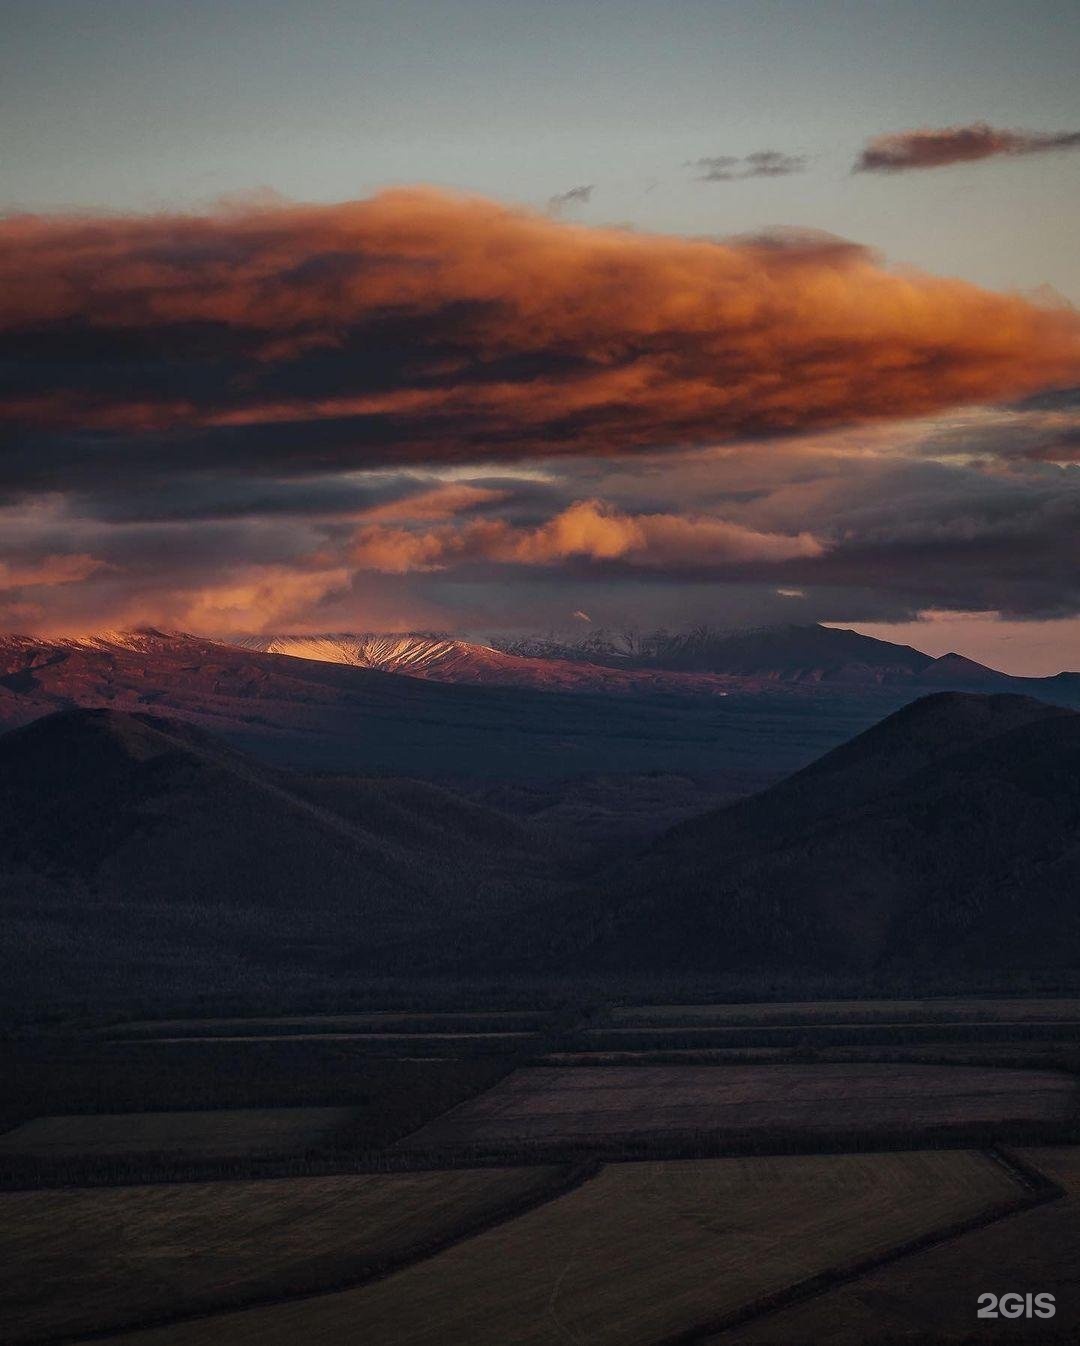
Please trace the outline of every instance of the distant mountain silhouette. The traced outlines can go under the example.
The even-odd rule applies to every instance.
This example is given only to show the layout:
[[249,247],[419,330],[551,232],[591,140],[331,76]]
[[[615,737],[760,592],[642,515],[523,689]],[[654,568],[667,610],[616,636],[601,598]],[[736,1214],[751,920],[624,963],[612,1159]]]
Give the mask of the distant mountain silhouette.
[[741,631],[717,631],[703,626],[687,631],[644,634],[596,632],[565,641],[552,637],[526,637],[499,645],[486,645],[440,633],[331,633],[319,635],[272,635],[237,637],[231,642],[240,648],[353,665],[437,681],[534,687],[549,690],[639,694],[650,691],[703,695],[753,690],[768,683],[871,685],[925,677],[949,683],[1007,677],[953,654],[940,661],[917,650],[845,630],[817,625],[789,625]]
[[700,626],[685,632],[615,633],[601,630],[565,639],[557,637],[528,637],[505,643],[506,651],[535,660],[586,660],[600,666],[636,670],[653,669],[717,675],[759,685],[764,682],[847,687],[944,685],[962,691],[993,684],[994,688],[1076,700],[1080,691],[1080,674],[1065,673],[1046,678],[1018,678],[984,666],[953,652],[937,659],[913,648],[832,626],[788,624],[747,630],[723,630]]
[[563,644],[556,639],[531,638],[508,645],[508,650],[535,658],[587,658],[608,666],[704,672],[743,678],[815,683],[824,681],[879,682],[892,675],[910,679],[932,663],[932,657],[908,647],[867,637],[856,632],[817,625],[782,625],[745,630],[718,630],[703,626],[682,632],[622,633],[594,632]]
[[1080,963],[1080,715],[1019,696],[942,693],[918,700],[809,767],[761,794],[671,829],[635,861],[616,867],[596,889],[591,909],[578,904],[550,955],[600,968],[873,967],[891,963],[1026,967]]
[[936,683],[952,686],[961,685],[995,684],[1014,681],[1009,676],[954,652],[950,652],[934,660],[919,671],[918,682],[927,684]]

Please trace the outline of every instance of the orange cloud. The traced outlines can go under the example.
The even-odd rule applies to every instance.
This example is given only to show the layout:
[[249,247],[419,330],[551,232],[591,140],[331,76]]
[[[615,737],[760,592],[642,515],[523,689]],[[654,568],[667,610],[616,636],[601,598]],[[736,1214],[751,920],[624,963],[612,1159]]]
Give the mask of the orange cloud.
[[365,520],[375,522],[441,520],[505,499],[506,492],[473,486],[467,483],[450,483],[364,511]]
[[70,471],[109,470],[109,447],[155,434],[155,461],[236,471],[282,463],[290,473],[330,471],[379,462],[455,461],[682,446],[923,414],[957,404],[1004,399],[1080,379],[1080,317],[953,280],[889,271],[864,249],[832,240],[793,237],[718,242],[585,227],[481,199],[411,188],[345,204],[240,206],[215,216],[15,217],[0,223],[0,333],[35,350],[33,381],[15,388],[0,414],[23,427],[111,430],[110,443],[88,460],[63,458]]
[[360,567],[390,573],[443,570],[455,564],[481,560],[520,566],[541,566],[572,558],[621,562],[635,567],[656,568],[704,567],[747,562],[775,562],[823,555],[824,546],[808,532],[792,535],[761,532],[717,518],[659,514],[628,515],[598,500],[579,501],[536,528],[517,528],[503,520],[475,521],[457,528],[453,525],[422,531],[375,526],[361,529],[354,540],[351,557]]
[[103,562],[88,554],[59,554],[44,557],[36,561],[21,563],[10,563],[0,560],[0,591],[33,587],[49,587],[80,582],[105,567]]
[[[303,570],[284,565],[245,565],[231,572],[218,583],[140,596],[110,612],[110,625],[123,628],[146,625],[194,631],[211,636],[245,632],[258,633],[304,618],[321,600],[348,587],[353,572],[343,567],[321,570]],[[86,632],[86,622],[69,629]]]

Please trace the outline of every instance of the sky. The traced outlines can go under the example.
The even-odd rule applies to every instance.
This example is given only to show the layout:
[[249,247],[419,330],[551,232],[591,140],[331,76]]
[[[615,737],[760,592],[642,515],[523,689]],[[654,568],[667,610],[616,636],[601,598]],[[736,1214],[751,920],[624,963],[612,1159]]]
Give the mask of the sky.
[[60,634],[145,623],[207,632],[438,628],[482,636],[521,629],[829,621],[1029,674],[1080,666],[1080,92],[1080,29],[1074,0],[749,0],[404,1],[0,1],[0,627]]

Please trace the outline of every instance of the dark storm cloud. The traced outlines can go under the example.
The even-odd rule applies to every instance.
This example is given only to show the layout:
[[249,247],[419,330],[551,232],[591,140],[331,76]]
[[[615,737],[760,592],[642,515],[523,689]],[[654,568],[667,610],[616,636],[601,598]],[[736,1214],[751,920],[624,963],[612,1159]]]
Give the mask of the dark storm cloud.
[[831,522],[825,534],[832,543],[814,567],[816,581],[804,570],[804,582],[867,587],[887,606],[901,599],[913,612],[926,607],[996,611],[1020,617],[1060,616],[1080,612],[1080,470],[1063,468],[997,473],[930,463],[898,466],[850,491],[838,490],[821,503]]
[[888,173],[941,167],[995,157],[1013,157],[1080,148],[1080,131],[1050,133],[993,127],[984,122],[967,125],[939,128],[924,128],[880,135],[869,141],[857,159],[852,171]]

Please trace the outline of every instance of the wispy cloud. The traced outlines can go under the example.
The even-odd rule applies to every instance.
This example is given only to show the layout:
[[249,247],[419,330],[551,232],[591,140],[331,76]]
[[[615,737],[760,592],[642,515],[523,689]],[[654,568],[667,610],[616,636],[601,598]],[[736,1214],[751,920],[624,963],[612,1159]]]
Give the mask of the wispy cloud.
[[595,184],[588,184],[573,187],[564,192],[551,196],[548,201],[548,208],[553,213],[558,214],[570,207],[589,203],[595,190]]
[[868,141],[857,160],[852,171],[893,173],[917,169],[935,168],[1001,156],[1013,157],[1080,148],[1080,132],[1046,132],[996,128],[984,122],[940,128],[922,128],[880,135]]
[[0,593],[7,590],[65,585],[81,582],[103,568],[104,563],[95,557],[82,553],[50,555],[27,561],[0,561]]
[[786,176],[804,171],[808,162],[807,156],[791,155],[775,150],[766,150],[752,153],[744,157],[730,156],[709,156],[690,161],[688,165],[698,170],[698,179],[702,181],[718,182]]

